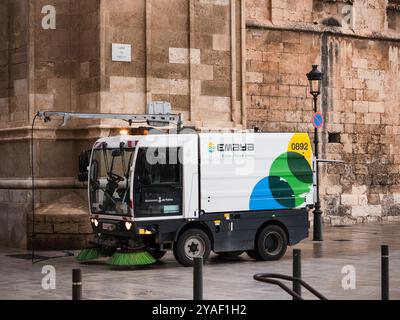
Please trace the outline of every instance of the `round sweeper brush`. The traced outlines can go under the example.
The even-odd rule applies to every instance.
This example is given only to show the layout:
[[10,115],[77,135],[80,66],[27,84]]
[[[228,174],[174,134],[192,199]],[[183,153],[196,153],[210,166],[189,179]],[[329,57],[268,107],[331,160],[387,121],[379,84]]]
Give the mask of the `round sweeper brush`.
[[154,264],[157,260],[148,252],[142,248],[137,249],[123,250],[117,250],[110,258],[107,262],[109,265],[118,266],[140,266]]
[[77,261],[82,262],[96,260],[105,257],[109,257],[110,255],[105,251],[100,248],[90,248],[88,249],[83,249],[76,258]]

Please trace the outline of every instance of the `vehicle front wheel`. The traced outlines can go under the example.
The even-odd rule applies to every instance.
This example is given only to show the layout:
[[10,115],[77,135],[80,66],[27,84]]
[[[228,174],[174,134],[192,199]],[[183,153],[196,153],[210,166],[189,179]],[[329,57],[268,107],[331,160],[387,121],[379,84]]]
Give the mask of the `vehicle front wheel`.
[[260,260],[269,261],[274,260],[278,260],[283,257],[286,252],[288,243],[287,237],[285,231],[280,227],[276,225],[269,225],[264,228],[259,234],[256,240],[256,253]]
[[189,229],[182,233],[178,239],[174,247],[174,255],[177,261],[184,266],[188,267],[193,265],[193,259],[196,257],[203,257],[204,261],[206,261],[210,254],[211,247],[211,243],[206,233],[199,229]]
[[257,250],[250,250],[246,251],[247,255],[251,258],[257,261],[261,260],[256,251]]
[[158,248],[153,248],[149,250],[149,251],[154,258],[158,260],[162,259],[165,256],[166,252],[167,251],[163,251]]

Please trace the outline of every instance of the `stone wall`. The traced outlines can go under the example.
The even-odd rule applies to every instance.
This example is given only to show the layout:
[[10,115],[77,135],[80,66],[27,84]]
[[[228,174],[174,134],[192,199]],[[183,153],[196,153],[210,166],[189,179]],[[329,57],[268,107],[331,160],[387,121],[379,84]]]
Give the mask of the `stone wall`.
[[13,0],[15,1],[3,2],[0,6],[1,23],[0,32],[1,41],[0,50],[0,123],[8,125],[12,124],[17,126],[24,122],[28,117],[28,56],[27,52],[28,44],[28,24],[29,8],[26,1]]
[[[399,54],[400,40],[386,24],[386,1],[303,1],[314,5],[303,8],[312,8],[313,19],[302,19],[302,25],[289,25],[295,18],[278,15],[278,22],[274,25],[268,22],[274,21],[274,1],[272,1],[272,13],[260,18],[248,13],[247,48],[247,111],[248,127],[257,126],[267,131],[305,131],[313,135],[313,128],[311,124],[312,104],[308,91],[306,75],[312,64],[318,64],[325,74],[319,108],[324,114],[326,122],[321,132],[321,158],[346,161],[345,165],[322,165],[321,194],[326,223],[334,225],[369,221],[398,220],[400,215],[399,180],[399,112]],[[353,8],[354,19],[351,26],[339,19],[344,2]],[[325,23],[331,13],[344,27],[334,26]],[[289,6],[294,5],[292,1],[279,1],[286,15],[290,13]],[[317,16],[318,24],[312,23]],[[256,7],[261,1],[255,1]],[[302,1],[296,1],[297,7]]]
[[344,219],[349,218],[353,221],[361,222],[383,218],[391,220],[400,215],[399,198],[399,141],[397,137],[399,128],[399,66],[399,42],[378,41],[334,37],[326,40],[326,58],[328,74],[327,87],[325,92],[326,110],[330,126],[326,130],[326,134],[337,132],[340,136],[340,143],[328,143],[325,151],[328,157],[341,157],[349,165],[327,167],[325,182],[327,213],[333,215],[331,222],[336,224],[338,214]]
[[[13,0],[2,4],[0,30],[1,38],[0,63],[1,72],[0,91],[0,150],[1,156],[0,177],[0,244],[27,247],[31,239],[31,226],[27,222],[31,213],[31,167],[30,128],[34,114],[40,110],[90,111],[98,112],[98,96],[100,88],[99,4],[97,0],[89,1],[68,0],[36,1]],[[47,125],[37,122],[35,127],[34,160],[33,164],[37,186],[35,197],[37,208],[45,207],[52,203],[60,203],[59,199],[68,194],[74,193],[78,153],[88,147],[92,136],[86,132],[72,130],[78,123],[65,129],[59,129],[59,120]],[[57,12],[55,30],[43,30],[41,22],[43,17],[42,6],[52,4]],[[82,233],[64,228],[63,232],[53,231],[66,240],[80,237],[85,241]],[[68,206],[78,208],[85,202],[85,197],[81,198],[71,196],[66,199],[75,199]],[[64,200],[53,213],[59,214],[66,205]],[[74,239],[72,246],[80,246],[78,239]],[[41,233],[36,236],[40,242]],[[74,214],[74,210],[70,209],[70,214]]]
[[[101,17],[102,31],[101,35],[104,75],[101,97],[101,108],[103,112],[116,112],[121,111],[144,112],[148,101],[167,101],[171,103],[175,112],[183,113],[186,125],[195,125],[199,127],[229,128],[242,125],[241,95],[236,93],[241,91],[241,62],[240,39],[241,34],[240,1],[216,0],[198,0],[194,1],[180,0],[137,1],[121,0],[116,7],[112,2],[102,1]],[[115,62],[111,61],[111,43],[122,43],[131,44],[133,49],[133,63]]]
[[[33,1],[11,0],[0,4],[0,158],[0,170],[0,244],[26,247],[32,243],[31,172],[31,153],[34,157],[33,166],[36,182],[36,245],[49,247],[78,246],[87,243],[89,223],[83,212],[87,207],[84,186],[76,183],[78,153],[90,147],[95,138],[109,135],[111,130],[127,125],[121,121],[70,121],[67,127],[60,128],[61,120],[55,119],[49,123],[36,122],[33,151],[30,147],[31,125],[35,113],[40,110],[104,113],[145,113],[147,103],[156,100],[170,101],[174,111],[183,113],[186,125],[193,125],[200,129],[209,128],[216,129],[225,128],[234,130],[243,127],[244,111],[242,85],[244,80],[243,59],[243,22],[241,1],[216,0],[38,0]],[[132,48],[132,62],[116,62],[111,59],[111,43],[131,44]],[[42,7],[51,4],[56,10],[56,30],[42,29]]]
[[[144,0],[132,1],[123,0],[118,2],[117,7],[114,2],[106,1],[102,1],[101,16],[101,48],[104,59],[102,61],[102,77],[101,108],[102,112],[121,112],[144,113],[146,104],[146,8],[146,4]],[[111,47],[112,43],[120,43],[132,45],[132,63],[118,62],[111,61]]]
[[[246,5],[247,19],[251,21],[256,21],[263,24],[287,25],[291,25],[296,27],[321,24],[330,25],[339,23],[345,29],[352,29],[358,34],[386,31],[388,21],[386,12],[387,6],[387,0],[246,0]],[[389,0],[389,2],[396,3],[396,0]],[[338,21],[334,23],[333,19]]]
[[[2,1],[0,5],[0,128],[17,127],[26,122],[29,118],[28,97],[28,25],[29,7],[27,1],[19,0],[12,1]],[[27,193],[22,190],[4,190],[0,191],[0,242],[6,244],[14,243],[19,246],[26,244],[26,204]],[[0,144],[1,163],[0,168],[0,177],[26,175],[29,171],[29,164],[28,160],[29,150],[28,145],[21,141],[11,142],[12,131],[5,135],[3,130],[0,130],[3,139]],[[15,158],[21,159],[17,162]]]

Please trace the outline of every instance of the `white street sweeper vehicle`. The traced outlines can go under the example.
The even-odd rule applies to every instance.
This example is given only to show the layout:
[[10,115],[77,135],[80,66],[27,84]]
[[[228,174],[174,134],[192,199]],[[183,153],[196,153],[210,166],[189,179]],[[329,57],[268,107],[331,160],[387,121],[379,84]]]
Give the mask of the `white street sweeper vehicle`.
[[105,256],[112,256],[109,261],[113,265],[148,264],[162,257],[170,249],[178,262],[185,266],[192,265],[194,257],[202,256],[206,260],[211,251],[221,255],[234,256],[245,252],[252,258],[258,260],[279,260],[285,253],[288,245],[293,245],[308,237],[308,211],[313,205],[314,180],[312,151],[309,136],[305,133],[199,133],[183,128],[174,134],[120,135],[99,139],[94,145],[83,168],[88,165],[87,177],[90,218],[94,232],[99,237],[95,247],[80,254],[80,261]]

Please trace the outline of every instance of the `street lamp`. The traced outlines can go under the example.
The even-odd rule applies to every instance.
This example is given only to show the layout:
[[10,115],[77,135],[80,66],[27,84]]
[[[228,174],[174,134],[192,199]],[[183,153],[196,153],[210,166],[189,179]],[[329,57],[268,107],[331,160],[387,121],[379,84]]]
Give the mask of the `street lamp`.
[[[318,154],[319,156],[318,147],[319,141],[318,134],[318,130],[315,126],[314,135],[314,146],[315,150],[314,152],[316,161],[315,162],[316,188],[316,200],[313,213],[314,217],[313,237],[313,241],[323,241],[322,232],[322,214],[320,201],[319,190],[319,177]],[[308,79],[310,87],[310,93],[313,97],[313,103],[314,113],[317,113],[317,107],[318,97],[321,93],[321,88],[323,76],[322,72],[318,70],[318,65],[313,65],[311,71],[306,75]]]

